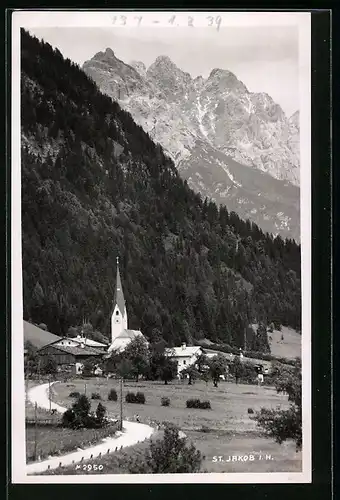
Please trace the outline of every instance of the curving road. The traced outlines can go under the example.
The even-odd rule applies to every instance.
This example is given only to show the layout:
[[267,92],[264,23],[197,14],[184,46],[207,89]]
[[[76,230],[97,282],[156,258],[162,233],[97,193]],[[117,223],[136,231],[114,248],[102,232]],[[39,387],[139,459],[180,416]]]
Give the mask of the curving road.
[[[99,455],[99,453],[106,454],[108,449],[113,450],[117,447],[118,449],[130,446],[151,437],[155,430],[151,427],[145,424],[123,421],[123,433],[117,433],[113,438],[109,437],[102,440],[99,444],[83,450],[72,452],[62,456],[50,458],[39,462],[28,464],[26,470],[28,474],[36,473],[46,471],[50,465],[50,469],[55,469],[59,466],[60,462],[64,465],[80,462],[83,457],[85,460]],[[28,392],[28,400],[33,404],[37,403],[37,406],[49,410],[50,406],[48,395],[49,383],[31,388]],[[51,401],[51,408],[61,413],[66,412],[65,408]]]

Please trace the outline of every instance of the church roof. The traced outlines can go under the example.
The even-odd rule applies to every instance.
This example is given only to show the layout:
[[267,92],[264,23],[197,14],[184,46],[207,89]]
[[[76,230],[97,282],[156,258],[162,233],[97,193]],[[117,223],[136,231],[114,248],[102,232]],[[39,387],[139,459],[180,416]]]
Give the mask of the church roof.
[[119,268],[118,257],[117,259],[117,270],[116,285],[114,299],[114,307],[117,305],[122,315],[123,317],[124,315],[125,305],[125,301],[122,286]]
[[116,338],[122,339],[123,338],[133,339],[141,335],[143,336],[143,334],[138,330],[124,329]]

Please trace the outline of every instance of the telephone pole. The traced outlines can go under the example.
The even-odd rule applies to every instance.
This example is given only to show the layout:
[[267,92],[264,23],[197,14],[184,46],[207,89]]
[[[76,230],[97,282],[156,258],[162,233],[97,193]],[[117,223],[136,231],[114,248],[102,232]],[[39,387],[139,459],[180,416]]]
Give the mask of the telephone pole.
[[123,379],[121,376],[120,381],[120,429],[122,432],[123,426]]
[[35,425],[34,442],[34,460],[38,459],[37,458],[37,402],[35,402],[35,414],[34,412],[35,418]]
[[49,410],[51,413],[51,388],[50,379],[51,377],[49,373],[48,385],[49,383]]

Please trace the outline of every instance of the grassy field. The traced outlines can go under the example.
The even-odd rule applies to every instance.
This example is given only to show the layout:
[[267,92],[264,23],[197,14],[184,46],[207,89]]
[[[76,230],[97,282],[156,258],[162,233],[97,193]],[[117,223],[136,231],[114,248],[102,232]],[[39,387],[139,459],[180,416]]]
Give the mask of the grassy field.
[[[105,437],[112,436],[115,432],[115,428],[112,426],[101,429],[82,429],[74,430],[55,426],[37,425],[37,454],[42,459],[47,458],[50,456],[67,454],[68,452],[75,451],[79,448],[86,448],[98,443]],[[35,426],[29,425],[26,428],[26,456],[27,462],[34,461],[35,433],[36,433]]]
[[[272,339],[270,342],[271,353],[273,356],[282,357],[290,359],[293,359],[297,357],[301,357],[301,335],[293,329],[286,327],[282,327],[282,331],[275,330],[269,334]],[[283,340],[281,339],[283,334]]]
[[[262,407],[283,409],[288,407],[287,397],[277,394],[274,388],[221,382],[218,388],[214,388],[211,383],[197,382],[192,386],[188,386],[186,382],[174,382],[166,386],[162,383],[142,381],[138,383],[125,381],[123,391],[124,402],[123,409],[125,419],[133,419],[137,413],[141,422],[150,423],[169,421],[179,426],[205,457],[202,468],[209,472],[265,472],[269,471],[284,472],[297,472],[301,470],[301,453],[296,453],[294,443],[290,442],[280,445],[261,434],[248,412],[249,407],[255,411]],[[74,390],[84,394],[85,386],[88,397],[93,392],[99,392],[110,417],[117,417],[119,413],[119,402],[106,401],[110,389],[115,388],[119,396],[119,386],[116,380],[94,379],[82,380],[78,379],[66,384],[55,384],[53,400],[64,406],[69,406],[73,403],[68,394]],[[197,398],[211,401],[211,410],[186,409],[185,401],[190,398]],[[125,394],[130,391],[134,392],[143,391],[147,400],[145,405],[125,403]],[[270,455],[272,459],[257,459],[251,462],[227,462],[229,455],[248,455],[254,453],[256,457]],[[171,401],[170,407],[161,407],[161,396],[168,396]],[[225,461],[214,461],[214,456],[223,456]],[[97,400],[92,402],[93,408],[98,404]]]

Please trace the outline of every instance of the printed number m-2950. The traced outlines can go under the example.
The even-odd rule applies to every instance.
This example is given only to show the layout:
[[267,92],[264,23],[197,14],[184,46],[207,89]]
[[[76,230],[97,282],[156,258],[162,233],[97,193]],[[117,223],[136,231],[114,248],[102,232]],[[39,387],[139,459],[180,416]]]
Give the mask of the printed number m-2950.
[[79,463],[76,467],[76,471],[80,469],[87,472],[94,471],[99,471],[103,470],[103,466],[102,464],[96,465],[98,464],[87,464],[79,465]]

